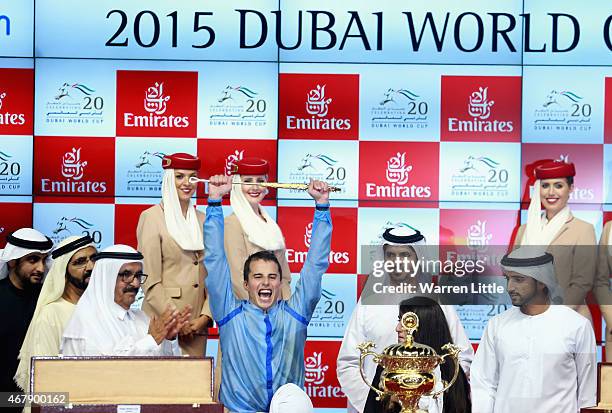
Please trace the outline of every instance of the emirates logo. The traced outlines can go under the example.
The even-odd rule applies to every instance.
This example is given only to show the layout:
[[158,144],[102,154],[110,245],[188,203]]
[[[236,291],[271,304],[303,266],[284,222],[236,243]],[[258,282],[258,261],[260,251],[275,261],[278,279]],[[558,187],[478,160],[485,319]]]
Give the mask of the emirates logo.
[[164,96],[163,87],[163,82],[161,83],[155,82],[153,86],[149,87],[145,93],[144,108],[147,112],[152,113],[157,115],[161,115],[165,113],[167,108],[167,103],[170,99],[170,96]]
[[479,86],[479,89],[471,94],[469,98],[468,108],[468,112],[470,116],[484,120],[488,118],[491,114],[491,108],[494,104],[494,101],[488,99],[488,87],[483,88]]
[[62,159],[62,165],[61,172],[64,177],[69,178],[76,180],[80,180],[83,176],[84,172],[84,169],[87,165],[87,161],[81,161],[81,148],[74,148],[69,152],[65,153]]
[[234,173],[235,169],[235,166],[237,162],[243,159],[245,150],[237,150],[232,154],[231,154],[226,158],[224,172],[226,176],[230,176]]
[[387,162],[386,174],[386,178],[390,183],[394,183],[399,185],[403,185],[407,183],[409,179],[409,172],[412,171],[412,165],[406,165],[405,156],[406,156],[405,152],[401,153],[398,152],[396,155],[391,157]]
[[310,90],[307,95],[306,108],[307,113],[321,117],[327,116],[328,111],[328,105],[332,102],[332,98],[325,98],[325,85],[321,86],[317,85],[315,89]]

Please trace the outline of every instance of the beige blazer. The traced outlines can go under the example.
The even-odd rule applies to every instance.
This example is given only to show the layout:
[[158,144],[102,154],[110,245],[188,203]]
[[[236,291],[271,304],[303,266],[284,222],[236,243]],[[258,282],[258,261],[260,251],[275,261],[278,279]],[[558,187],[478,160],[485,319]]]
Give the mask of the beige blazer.
[[612,292],[610,289],[610,276],[612,273],[612,256],[608,244],[608,240],[612,231],[612,221],[610,221],[605,224],[599,244],[598,254],[597,277],[593,291],[598,303],[601,305],[612,305]]
[[[557,279],[564,292],[564,303],[570,305],[578,305],[584,303],[587,293],[592,289],[594,282],[597,256],[595,231],[593,225],[577,218],[570,214],[569,218],[552,241],[547,250],[554,258],[554,267]],[[521,245],[526,224],[522,224],[518,231],[515,244],[515,248]]]
[[[203,249],[199,251],[184,251],[170,235],[166,226],[162,207],[158,204],[142,212],[140,216],[137,228],[138,249],[144,256],[144,271],[149,277],[143,285],[145,296],[142,308],[149,316],[162,314],[168,304],[180,310],[188,303],[192,308],[192,319],[205,315],[213,319],[209,306],[204,280],[207,274],[203,261]],[[196,336],[196,338],[188,343],[180,342],[182,350],[190,355],[197,356],[203,356],[205,350],[206,336]],[[201,226],[205,217],[203,213],[195,211]]]
[[[225,252],[231,273],[232,283],[234,293],[239,300],[248,300],[248,293],[244,287],[244,263],[251,254],[262,250],[262,248],[250,242],[239,221],[234,213],[225,218],[224,225],[225,230],[224,237]],[[276,250],[275,254],[281,266],[282,274],[282,299],[288,299],[291,294],[290,286],[291,274],[284,250]]]

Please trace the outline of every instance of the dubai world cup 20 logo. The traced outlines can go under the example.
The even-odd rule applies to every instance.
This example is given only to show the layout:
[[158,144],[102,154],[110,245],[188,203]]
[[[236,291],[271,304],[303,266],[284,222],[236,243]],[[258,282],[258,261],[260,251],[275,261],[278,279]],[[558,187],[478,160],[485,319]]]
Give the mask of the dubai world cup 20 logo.
[[561,89],[552,89],[546,93],[546,95],[541,104],[534,109],[532,117],[532,127],[534,131],[551,132],[555,133],[587,132],[592,130],[592,102],[587,99],[584,94],[575,90]]

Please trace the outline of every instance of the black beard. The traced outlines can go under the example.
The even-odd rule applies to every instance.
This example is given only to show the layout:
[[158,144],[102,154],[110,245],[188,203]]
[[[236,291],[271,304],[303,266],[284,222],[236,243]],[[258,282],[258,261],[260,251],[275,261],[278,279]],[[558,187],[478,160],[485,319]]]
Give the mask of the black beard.
[[91,277],[91,271],[87,271],[83,276],[83,279],[79,279],[72,276],[71,274],[67,273],[68,281],[79,290],[83,291],[87,288],[88,284],[88,283],[84,282]]
[[[27,275],[22,272],[17,268],[15,272],[18,278],[22,280],[23,287],[28,290],[32,289],[39,288],[42,284],[44,273],[36,272]],[[39,282],[33,282],[30,276],[36,276],[40,277],[41,281]]]

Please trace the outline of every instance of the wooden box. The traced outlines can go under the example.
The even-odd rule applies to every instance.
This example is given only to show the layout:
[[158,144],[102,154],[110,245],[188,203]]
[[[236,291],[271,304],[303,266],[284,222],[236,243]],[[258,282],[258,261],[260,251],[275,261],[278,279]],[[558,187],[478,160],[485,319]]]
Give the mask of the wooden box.
[[69,406],[45,406],[33,407],[33,411],[48,412],[119,412],[123,406],[135,406],[133,411],[148,412],[193,412],[220,413],[224,411],[221,404],[213,402],[212,397],[213,382],[212,375],[213,366],[212,358],[132,357],[36,357],[32,359],[31,376],[32,393],[68,393]]
[[597,406],[590,408],[581,409],[581,413],[612,413],[612,365],[611,361],[606,363],[599,363],[598,367],[597,388]]

